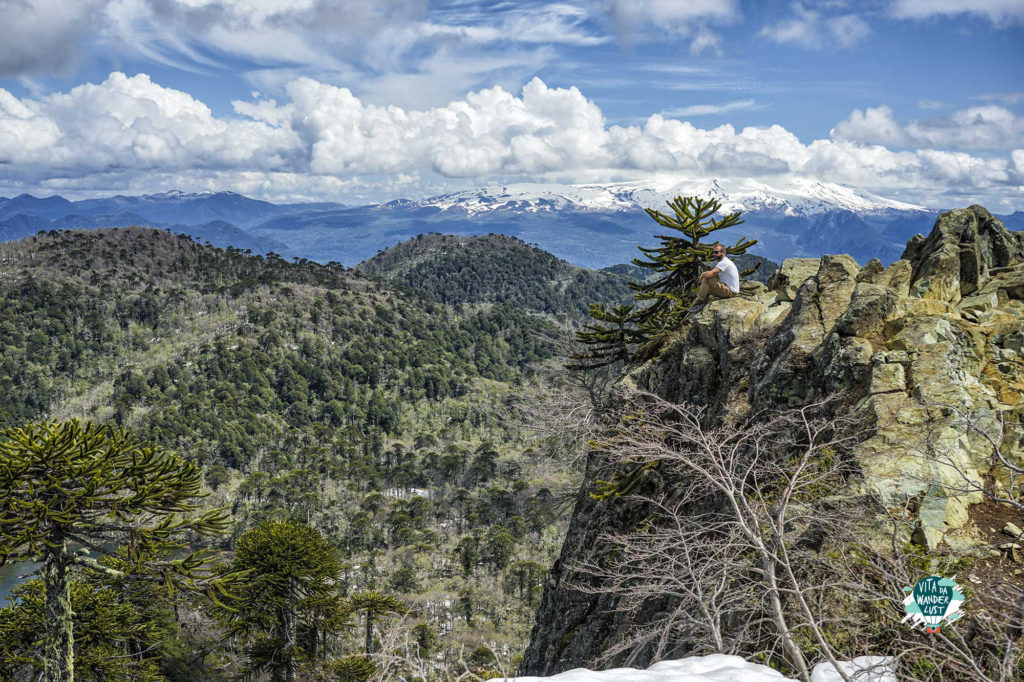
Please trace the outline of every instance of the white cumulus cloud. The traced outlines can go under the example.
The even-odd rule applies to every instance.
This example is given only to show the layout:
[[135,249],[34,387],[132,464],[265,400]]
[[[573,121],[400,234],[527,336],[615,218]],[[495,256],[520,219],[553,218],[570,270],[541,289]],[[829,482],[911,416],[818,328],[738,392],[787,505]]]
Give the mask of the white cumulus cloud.
[[104,83],[79,85],[68,92],[54,94],[39,100],[19,100],[0,88],[0,166],[4,174],[77,175],[119,168],[157,169],[194,167],[201,168],[223,168],[241,165],[262,169],[286,166],[300,150],[300,140],[292,130],[253,120],[215,118],[206,105],[181,91],[159,86],[144,74],[129,77],[116,71]]
[[[600,108],[575,87],[553,88],[534,78],[518,94],[497,86],[480,90],[441,106],[420,110],[366,103],[349,90],[305,77],[287,83],[282,101],[259,99],[235,102],[233,116],[215,116],[205,103],[182,91],[160,86],[147,76],[112,73],[108,79],[37,99],[19,98],[0,88],[0,187],[74,189],[130,187],[136,189],[232,189],[272,198],[336,199],[386,199],[493,181],[643,176],[664,172],[688,175],[750,177],[792,174],[863,187],[896,198],[928,204],[965,193],[996,207],[1019,202],[1024,190],[1024,150],[1018,118],[996,106],[977,107],[954,113],[947,128],[933,123],[898,124],[887,107],[857,111],[836,127],[831,138],[805,143],[782,126],[701,128],[687,121],[655,113],[640,125],[608,125]],[[954,148],[1012,139],[1007,130],[1018,136],[1005,155],[985,158]]]
[[835,126],[831,132],[832,138],[870,144],[880,144],[899,147],[918,147],[978,150],[1020,148],[1024,143],[1024,118],[1003,107],[992,105],[978,106],[956,111],[947,117],[939,117],[921,121],[914,120],[904,124],[897,121],[890,106],[882,106],[853,111],[849,117]]

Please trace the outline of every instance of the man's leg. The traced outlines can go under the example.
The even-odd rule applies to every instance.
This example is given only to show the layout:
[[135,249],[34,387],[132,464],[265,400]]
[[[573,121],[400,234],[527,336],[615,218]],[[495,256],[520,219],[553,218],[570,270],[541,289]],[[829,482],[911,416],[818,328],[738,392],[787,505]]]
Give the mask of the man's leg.
[[[711,291],[708,279],[702,279],[695,301],[695,303],[705,303]],[[717,281],[717,275],[714,279]]]
[[723,283],[720,280],[717,275],[709,280],[705,280],[708,284],[708,289],[711,295],[717,298],[721,299],[734,297],[736,294]]

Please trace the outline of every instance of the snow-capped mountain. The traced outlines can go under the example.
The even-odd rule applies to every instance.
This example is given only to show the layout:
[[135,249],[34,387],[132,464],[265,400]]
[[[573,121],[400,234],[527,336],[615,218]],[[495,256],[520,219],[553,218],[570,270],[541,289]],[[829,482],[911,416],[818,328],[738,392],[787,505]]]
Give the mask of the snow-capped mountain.
[[[513,184],[462,191],[419,200],[401,200],[359,209],[348,209],[332,217],[323,212],[309,219],[310,231],[301,236],[295,233],[294,215],[280,216],[252,227],[278,239],[313,237],[309,243],[295,246],[300,251],[323,245],[330,222],[362,225],[362,234],[383,234],[397,241],[426,231],[468,234],[495,232],[516,236],[577,264],[597,267],[628,261],[637,255],[636,245],[650,245],[661,229],[642,209],[668,210],[666,201],[677,196],[699,196],[719,200],[722,213],[743,212],[744,225],[719,236],[727,242],[742,235],[759,240],[754,252],[776,261],[792,256],[815,256],[830,252],[849,253],[862,262],[876,257],[888,263],[898,258],[908,238],[918,232],[929,232],[937,212],[847,186],[794,177],[767,182],[748,178],[691,179],[674,176],[627,182],[570,185],[552,184]],[[355,230],[345,229],[350,248],[360,248]]]
[[25,195],[9,199],[0,197],[0,239],[19,238],[39,230],[135,223],[179,228],[216,244],[275,251],[325,262],[334,260],[351,266],[401,241],[428,232],[468,235],[499,233],[517,237],[578,265],[597,268],[627,262],[638,255],[637,245],[650,246],[663,230],[642,209],[669,210],[664,202],[679,195],[719,199],[723,212],[742,211],[743,225],[715,235],[728,243],[743,236],[759,240],[752,252],[775,261],[794,256],[816,256],[826,253],[849,253],[860,262],[876,257],[887,263],[897,259],[910,235],[931,230],[937,211],[885,198],[860,189],[808,179],[692,178],[665,176],[639,181],[593,184],[513,184],[472,189],[424,199],[401,199],[374,205],[350,206],[335,203],[275,204],[230,192],[187,193],[176,191],[138,196],[119,196],[71,202],[59,197],[37,198]]
[[718,178],[707,180],[681,180],[677,178],[657,178],[650,180],[602,184],[565,185],[551,184],[516,184],[464,191],[409,203],[419,208],[434,207],[444,210],[460,209],[470,216],[496,211],[516,211],[537,213],[569,210],[609,212],[634,211],[640,208],[663,208],[667,200],[682,195],[716,199],[721,202],[723,212],[769,212],[784,216],[812,216],[839,210],[859,213],[878,214],[894,211],[926,211],[926,208],[885,198],[860,189],[808,179],[789,178],[770,185],[753,179]]

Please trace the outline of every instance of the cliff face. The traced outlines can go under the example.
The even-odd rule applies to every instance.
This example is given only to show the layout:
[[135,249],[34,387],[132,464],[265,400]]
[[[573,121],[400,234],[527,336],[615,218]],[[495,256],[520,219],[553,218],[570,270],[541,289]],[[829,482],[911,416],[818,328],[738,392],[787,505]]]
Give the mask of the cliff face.
[[[786,260],[766,287],[758,286],[747,296],[710,303],[652,360],[626,380],[669,400],[707,406],[711,420],[721,420],[758,410],[803,404],[841,391],[869,427],[855,453],[862,475],[854,487],[875,493],[885,504],[913,504],[918,524],[910,539],[927,546],[969,547],[978,543],[969,515],[969,505],[981,500],[978,494],[959,494],[950,488],[964,486],[958,470],[975,482],[989,474],[990,443],[962,425],[964,416],[989,425],[1001,414],[1009,422],[1024,418],[1024,233],[1009,232],[983,208],[974,206],[940,215],[930,235],[911,239],[901,259],[885,269],[876,259],[861,267],[846,255]],[[569,588],[565,565],[600,555],[600,533],[635,528],[645,512],[615,497],[600,503],[589,498],[597,473],[593,464],[580,491],[562,554],[548,578],[537,622],[522,667],[524,674],[548,674],[582,665],[597,657],[631,625],[609,596],[588,594]],[[1020,432],[1009,430],[1002,448],[1013,457],[1024,460]],[[645,652],[636,652],[631,663],[648,663]],[[651,612],[666,608],[666,604],[651,604]]]

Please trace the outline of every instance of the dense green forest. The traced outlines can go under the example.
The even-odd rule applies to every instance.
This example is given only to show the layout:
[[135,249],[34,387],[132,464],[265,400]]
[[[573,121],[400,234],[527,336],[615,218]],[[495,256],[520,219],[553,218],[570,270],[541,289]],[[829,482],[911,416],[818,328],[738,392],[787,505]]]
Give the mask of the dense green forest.
[[372,277],[379,277],[396,285],[422,292],[435,301],[448,304],[475,303],[509,304],[521,309],[557,316],[585,316],[593,302],[624,303],[632,298],[627,278],[612,272],[590,270],[571,265],[549,253],[511,236],[496,234],[474,237],[461,237],[453,235],[429,234],[418,236],[380,253],[357,266],[358,270]]
[[[358,654],[389,641],[415,641],[405,660],[418,660],[429,677],[468,667],[484,674],[522,651],[546,570],[557,554],[564,528],[558,495],[579,481],[555,445],[531,431],[511,405],[535,402],[545,391],[564,332],[530,311],[567,312],[619,287],[621,279],[573,279],[567,289],[555,287],[514,305],[474,303],[491,300],[446,283],[448,306],[439,302],[421,265],[405,270],[421,274],[427,295],[394,287],[339,266],[217,249],[165,231],[129,229],[50,233],[0,246],[0,393],[0,429],[38,420],[78,419],[110,422],[202,466],[208,507],[227,507],[233,522],[229,534],[191,542],[215,550],[229,566],[242,541],[284,522],[299,524],[325,541],[339,563],[329,591],[348,611],[299,623],[303,671],[330,679],[364,679],[369,670]],[[142,679],[226,679],[250,669],[260,658],[260,630],[222,611],[203,594],[139,588],[122,600],[123,585],[81,575],[74,588],[76,627],[91,633],[88,618],[119,620],[124,625],[85,637],[76,667],[81,679],[103,679],[110,651],[122,651]],[[13,675],[39,662],[29,634],[41,615],[41,587],[31,580],[14,591],[21,601],[0,612],[5,674]],[[508,272],[508,281],[534,270],[533,260]],[[401,608],[374,610],[391,598]]]

